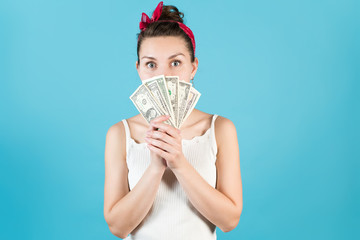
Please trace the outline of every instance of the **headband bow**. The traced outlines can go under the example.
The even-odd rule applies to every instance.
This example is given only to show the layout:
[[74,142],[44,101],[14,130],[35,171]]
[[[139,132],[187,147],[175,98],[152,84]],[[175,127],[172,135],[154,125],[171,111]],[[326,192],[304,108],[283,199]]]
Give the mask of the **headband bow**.
[[[157,6],[152,15],[151,20],[148,16],[148,15],[143,12],[142,15],[141,20],[139,24],[140,30],[143,31],[147,28],[150,23],[156,22],[160,18],[163,8],[163,1],[161,1]],[[179,27],[185,32],[190,39],[193,47],[194,53],[194,57],[195,55],[195,40],[194,35],[190,28],[189,28],[184,24],[180,22],[172,20],[160,20],[158,21],[170,22],[174,22],[178,23]]]
[[161,1],[158,5],[154,11],[152,16],[151,19],[148,16],[148,15],[143,12],[142,15],[141,20],[139,26],[140,24],[140,29],[141,31],[145,30],[150,23],[155,22],[160,18],[162,12],[163,6],[163,1]]

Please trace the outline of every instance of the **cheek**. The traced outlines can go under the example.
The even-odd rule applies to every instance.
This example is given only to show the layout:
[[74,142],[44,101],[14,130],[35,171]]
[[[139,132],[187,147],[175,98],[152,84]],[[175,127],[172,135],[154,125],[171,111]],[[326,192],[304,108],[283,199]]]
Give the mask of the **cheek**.
[[150,71],[148,71],[143,67],[139,67],[138,72],[140,79],[143,80],[147,79],[152,77],[151,73],[148,72]]
[[146,74],[147,73],[143,74],[139,75],[139,76],[142,81],[150,78],[154,77],[154,75]]
[[183,69],[180,73],[179,75],[181,80],[183,80],[189,82],[191,78],[191,69],[187,68],[185,69]]

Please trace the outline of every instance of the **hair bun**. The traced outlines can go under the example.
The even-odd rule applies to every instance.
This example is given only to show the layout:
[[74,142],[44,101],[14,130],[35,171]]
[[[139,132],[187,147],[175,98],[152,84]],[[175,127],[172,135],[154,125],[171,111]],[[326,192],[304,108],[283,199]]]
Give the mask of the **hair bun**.
[[182,12],[179,12],[178,8],[172,5],[164,5],[162,11],[161,15],[159,19],[160,20],[171,20],[183,23],[183,19],[184,15]]

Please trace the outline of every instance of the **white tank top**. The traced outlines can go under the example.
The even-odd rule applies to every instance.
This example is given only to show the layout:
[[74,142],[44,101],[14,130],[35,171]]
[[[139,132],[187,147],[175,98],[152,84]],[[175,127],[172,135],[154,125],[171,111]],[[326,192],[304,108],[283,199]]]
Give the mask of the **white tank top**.
[[[192,240],[213,240],[217,238],[216,233],[216,226],[199,213],[196,208],[192,205],[177,179],[171,170],[167,168],[164,173],[157,193],[153,204],[148,213],[140,224],[124,239],[129,240]],[[214,114],[212,118],[211,126],[202,136],[196,136],[190,140],[182,139],[182,148],[184,155],[189,162],[206,181],[215,189],[216,183],[216,164],[217,146],[215,137],[214,122],[218,115]],[[126,160],[128,168],[128,179],[130,190],[133,189],[151,162],[150,156],[150,151],[147,147],[147,143],[136,143],[131,136],[127,121],[123,118],[126,136]]]

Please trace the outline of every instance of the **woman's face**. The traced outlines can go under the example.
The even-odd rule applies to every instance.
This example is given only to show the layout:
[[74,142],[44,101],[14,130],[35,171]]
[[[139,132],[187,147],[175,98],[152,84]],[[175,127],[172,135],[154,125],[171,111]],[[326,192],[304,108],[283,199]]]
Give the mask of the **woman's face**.
[[153,37],[144,39],[140,47],[139,56],[140,63],[136,62],[136,67],[141,80],[144,80],[158,75],[173,76],[179,76],[179,80],[190,82],[194,77],[198,67],[198,60],[196,57],[193,63],[191,61],[191,57],[188,49],[187,49],[185,40],[181,37],[168,36],[164,37]]

